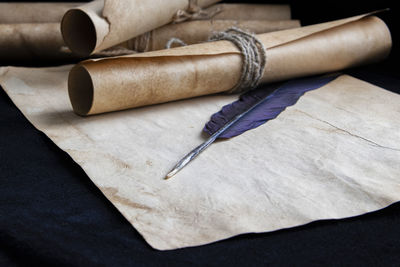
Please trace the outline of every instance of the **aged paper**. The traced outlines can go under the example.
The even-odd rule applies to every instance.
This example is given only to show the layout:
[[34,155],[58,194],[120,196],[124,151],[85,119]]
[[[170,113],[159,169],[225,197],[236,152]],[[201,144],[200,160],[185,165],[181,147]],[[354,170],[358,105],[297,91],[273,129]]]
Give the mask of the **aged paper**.
[[88,117],[81,117],[74,114],[67,95],[67,77],[70,66],[46,69],[0,68],[0,84],[32,124],[42,131],[73,158],[114,205],[154,248],[162,250],[201,245],[249,232],[266,232],[305,224],[317,220],[355,216],[380,209],[400,200],[400,96],[346,75],[341,76],[329,84],[302,97],[296,105],[290,107],[275,119],[260,127],[228,141],[215,143],[171,180],[163,180],[164,176],[183,155],[202,142],[205,137],[200,131],[212,114],[237,97],[230,95],[215,95]]
[[[242,55],[236,46],[228,41],[216,41],[176,48],[105,59],[86,60],[71,70],[69,78],[69,91],[71,102],[76,113],[82,115],[90,115],[148,105],[228,91],[236,86],[241,75],[242,67]],[[266,48],[267,65],[260,82],[264,83],[284,80],[292,78],[341,70],[347,68],[380,60],[384,58],[389,54],[391,47],[391,35],[385,23],[380,19],[374,16],[364,15],[303,27],[256,35]]]

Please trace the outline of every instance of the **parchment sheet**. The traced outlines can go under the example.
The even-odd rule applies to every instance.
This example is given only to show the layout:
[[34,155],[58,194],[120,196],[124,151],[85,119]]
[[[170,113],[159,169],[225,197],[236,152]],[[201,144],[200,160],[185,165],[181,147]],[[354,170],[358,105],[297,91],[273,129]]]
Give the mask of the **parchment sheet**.
[[76,161],[105,195],[140,233],[152,247],[162,250],[201,245],[244,233],[274,231],[279,229],[301,225],[317,220],[349,217],[380,209],[400,200],[400,96],[349,76],[344,75],[327,85],[302,97],[296,105],[290,107],[277,118],[258,128],[228,141],[215,143],[193,162],[170,180],[164,181],[164,177],[177,160],[205,139],[200,130],[212,114],[237,97],[230,95],[217,95],[82,118],[73,113],[67,95],[67,75],[71,66],[44,69],[10,68],[0,68],[0,83],[12,100],[30,121]]

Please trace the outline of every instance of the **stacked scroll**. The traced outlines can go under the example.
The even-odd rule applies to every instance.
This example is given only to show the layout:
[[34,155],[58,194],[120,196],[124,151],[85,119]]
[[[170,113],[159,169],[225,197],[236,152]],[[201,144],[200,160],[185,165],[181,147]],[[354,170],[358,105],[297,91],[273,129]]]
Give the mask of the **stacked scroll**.
[[[291,19],[290,7],[286,5],[213,4],[218,0],[208,1],[199,1],[195,7],[209,7],[197,12],[188,13],[183,11],[189,8],[187,1],[163,2],[159,4],[154,1],[131,1],[125,4],[115,0],[118,6],[111,6],[111,1],[98,0],[87,4],[83,3],[0,3],[0,60],[6,61],[48,60],[57,61],[74,58],[79,59],[90,57],[112,56],[163,49],[170,38],[178,38],[188,44],[206,41],[212,32],[222,30],[234,26],[256,33],[263,33],[296,27],[300,27],[300,21]],[[105,19],[110,13],[116,17],[110,26]],[[63,32],[65,39],[65,43],[60,28],[63,17]],[[110,37],[103,38],[110,31]],[[134,16],[126,14],[137,14]]]
[[[334,71],[382,59],[388,55],[391,45],[391,35],[384,22],[370,14],[300,28],[299,21],[291,19],[290,6],[282,5],[217,4],[219,0],[128,1],[96,0],[83,5],[67,3],[53,4],[0,4],[0,60],[50,58],[56,60],[68,58],[84,59],[93,58],[79,64],[71,71],[69,79],[69,94],[74,111],[81,116],[131,108],[228,91],[238,84],[243,58],[240,51],[233,43],[226,41],[207,42],[210,35],[233,26],[256,34],[266,50],[267,64],[261,79],[262,83]],[[188,46],[174,48],[176,44]]]

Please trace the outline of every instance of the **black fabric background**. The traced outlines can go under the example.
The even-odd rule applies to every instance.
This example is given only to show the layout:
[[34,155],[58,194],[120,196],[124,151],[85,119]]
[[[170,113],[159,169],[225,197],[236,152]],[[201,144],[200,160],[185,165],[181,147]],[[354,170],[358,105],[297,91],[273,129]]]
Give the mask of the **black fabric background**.
[[[292,266],[348,265],[377,266],[399,266],[400,259],[400,204],[397,203],[383,210],[349,219],[318,221],[304,226],[262,234],[246,234],[205,246],[162,252],[153,250],[92,183],[80,167],[64,152],[42,133],[35,129],[24,117],[4,92],[0,89],[0,266],[42,266],[46,265],[71,266],[171,266],[204,265],[258,266],[263,265]],[[376,3],[360,5],[349,1],[251,1],[261,3],[292,3],[294,17],[302,20],[303,24],[315,23],[349,16],[386,7],[394,8],[393,1],[380,1]],[[350,74],[400,94],[400,78],[395,64],[398,59],[398,28],[396,24],[398,13],[396,8],[391,11],[380,15],[388,24],[392,32],[394,40],[394,48],[391,56],[385,62],[346,71]],[[49,65],[49,62],[24,62],[19,65],[40,66]],[[0,66],[10,64],[9,62],[0,62]]]

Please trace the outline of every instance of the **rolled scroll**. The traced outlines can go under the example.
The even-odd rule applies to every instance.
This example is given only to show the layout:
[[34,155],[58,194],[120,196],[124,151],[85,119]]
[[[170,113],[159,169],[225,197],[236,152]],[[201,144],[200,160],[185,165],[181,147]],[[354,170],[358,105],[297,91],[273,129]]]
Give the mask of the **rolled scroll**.
[[36,59],[45,60],[63,60],[77,58],[71,52],[66,49],[60,30],[60,23],[63,16],[66,11],[81,4],[79,3],[59,2],[61,3],[0,3],[0,60],[5,61],[9,61],[32,60]]
[[291,10],[289,5],[282,5],[260,4],[216,4],[206,9],[206,13],[211,14],[216,14],[211,18],[221,20],[225,19],[232,20],[230,19],[243,20],[291,20]]
[[156,0],[148,0],[144,1],[136,0],[125,1],[111,0],[96,0],[87,4],[74,9],[69,10],[63,17],[61,27],[64,40],[67,45],[73,52],[83,55],[88,55],[111,47],[171,22],[178,11],[185,10],[194,5],[198,7],[206,7],[221,0],[217,0]]
[[62,17],[68,10],[77,6],[82,5],[81,3],[58,2],[60,3],[0,3],[0,23],[4,24],[23,23],[40,23],[61,22]]
[[[60,29],[60,23],[18,23],[14,24],[0,24],[0,61],[15,62],[33,60],[54,61],[65,61],[86,59],[89,57],[82,57],[71,52],[66,46],[62,37]],[[92,55],[91,58],[117,56],[135,53],[135,52],[121,45],[119,45]]]
[[216,31],[222,31],[234,26],[255,33],[264,33],[286,29],[300,27],[300,22],[296,20],[274,21],[264,20],[199,20],[195,21],[191,21],[174,24],[169,24],[139,36],[127,42],[126,46],[130,49],[140,52],[159,50],[164,49],[171,37],[178,38],[186,44],[195,44],[207,41],[211,34]]
[[0,24],[0,60],[8,61],[29,60],[34,59],[49,60],[72,59],[77,57],[62,47],[66,48],[60,32],[60,23],[20,23],[18,24]]
[[[88,115],[120,110],[205,95],[228,91],[236,86],[241,75],[242,65],[242,55],[234,44],[228,41],[218,41],[115,58],[85,61],[71,69],[68,83],[70,100],[75,113],[82,115]],[[391,35],[385,23],[377,17],[363,15],[346,19],[298,28],[258,35],[259,40],[263,43],[266,49],[267,64],[261,80],[262,83],[273,82],[302,76],[318,74],[340,70],[358,65],[376,61],[384,58],[389,54],[391,46]]]

